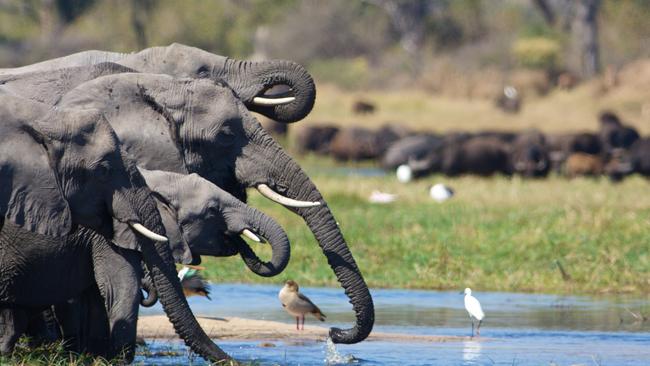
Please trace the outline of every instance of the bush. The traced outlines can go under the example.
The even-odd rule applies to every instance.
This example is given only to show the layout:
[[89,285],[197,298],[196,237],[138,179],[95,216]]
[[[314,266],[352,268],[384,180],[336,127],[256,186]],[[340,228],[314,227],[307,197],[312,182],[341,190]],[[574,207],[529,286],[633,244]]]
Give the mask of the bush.
[[541,37],[537,37],[533,38],[528,38],[519,40],[514,43],[513,50],[514,56],[517,62],[522,66],[530,68],[549,70],[554,69],[557,65],[561,49],[559,43],[552,39]]
[[341,87],[347,89],[359,89],[367,86],[370,76],[369,65],[366,59],[362,57],[346,59],[335,58],[315,61],[310,64],[309,69],[315,79],[330,82],[336,84]]

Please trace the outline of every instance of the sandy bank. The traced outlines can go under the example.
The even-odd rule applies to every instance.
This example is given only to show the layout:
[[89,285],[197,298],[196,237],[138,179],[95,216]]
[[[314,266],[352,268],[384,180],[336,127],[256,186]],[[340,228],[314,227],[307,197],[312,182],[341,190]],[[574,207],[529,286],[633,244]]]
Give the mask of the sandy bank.
[[[211,338],[220,339],[245,340],[285,340],[308,341],[323,341],[327,336],[329,328],[305,324],[305,330],[298,332],[295,328],[295,324],[288,324],[272,321],[247,319],[234,317],[226,318],[207,318],[199,317],[198,321],[202,327]],[[170,339],[177,338],[172,326],[165,315],[158,316],[140,316],[138,322],[138,336],[145,338],[155,338]],[[378,341],[431,342],[451,342],[462,341],[471,339],[470,337],[417,335],[393,333],[372,332],[368,339]]]

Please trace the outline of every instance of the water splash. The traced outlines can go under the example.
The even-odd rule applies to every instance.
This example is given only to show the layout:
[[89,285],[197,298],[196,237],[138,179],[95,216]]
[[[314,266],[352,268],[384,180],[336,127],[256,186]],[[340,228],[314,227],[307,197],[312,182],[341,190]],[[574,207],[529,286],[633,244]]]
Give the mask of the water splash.
[[335,344],[329,336],[326,341],[325,356],[325,361],[324,359],[326,365],[336,365],[347,364],[358,363],[358,359],[353,356],[354,355],[349,354],[345,355],[341,355],[336,348]]

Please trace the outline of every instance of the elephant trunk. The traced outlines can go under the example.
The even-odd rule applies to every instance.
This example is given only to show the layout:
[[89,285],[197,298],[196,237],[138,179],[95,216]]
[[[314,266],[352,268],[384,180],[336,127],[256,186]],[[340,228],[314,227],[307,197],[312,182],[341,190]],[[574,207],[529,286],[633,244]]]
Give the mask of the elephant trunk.
[[272,259],[268,262],[261,261],[250,247],[239,237],[236,238],[239,246],[239,251],[243,260],[250,270],[260,276],[267,277],[272,277],[282,272],[286,267],[289,261],[290,255],[290,245],[288,237],[282,227],[269,217],[258,211],[248,206],[246,217],[252,228],[260,235],[267,240],[272,249]]
[[[228,59],[219,77],[224,78],[249,110],[262,114],[278,122],[289,123],[298,121],[307,116],[312,109],[315,101],[316,93],[315,85],[311,76],[301,65],[290,61],[278,60],[254,62]],[[286,95],[291,98],[275,98],[275,103],[273,96],[265,96],[264,93],[275,86],[284,85],[290,88],[290,92]],[[261,103],[263,97],[267,102]]]
[[229,356],[215,344],[207,336],[192,313],[184,295],[173,264],[173,259],[167,243],[154,242],[154,245],[142,245],[143,258],[157,291],[159,298],[164,310],[177,333],[193,351],[207,360],[215,361],[230,360]]
[[141,288],[147,293],[146,297],[144,296],[141,298],[140,305],[144,307],[152,307],[158,301],[158,297],[155,286],[154,286],[149,274],[147,270],[146,273],[142,280]]
[[330,328],[330,335],[332,342],[349,344],[363,341],[370,333],[374,324],[374,306],[370,292],[341,232],[339,227],[330,210],[318,190],[310,179],[295,161],[294,161],[278,146],[271,171],[270,182],[275,182],[274,187],[279,193],[296,200],[311,202],[320,202],[319,206],[312,207],[290,208],[304,219],[310,229],[313,233],[337,278],[349,298],[356,316],[356,322],[353,328],[347,329]]
[[[215,344],[209,338],[200,326],[190,309],[184,294],[174,266],[174,259],[168,242],[164,241],[146,240],[141,236],[137,237],[148,276],[152,281],[164,310],[177,333],[193,351],[208,360],[230,360],[229,356]],[[140,196],[130,196],[130,206],[137,207],[144,227],[150,227],[161,233],[165,233],[164,226],[155,201],[152,197],[148,188],[142,188]],[[138,184],[145,186],[145,180],[138,174],[131,178]]]

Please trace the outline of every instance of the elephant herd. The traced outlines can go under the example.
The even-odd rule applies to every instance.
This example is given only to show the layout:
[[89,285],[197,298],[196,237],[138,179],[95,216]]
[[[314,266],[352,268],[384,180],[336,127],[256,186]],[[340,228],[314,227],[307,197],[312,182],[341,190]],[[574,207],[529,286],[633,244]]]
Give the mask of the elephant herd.
[[[260,125],[251,111],[284,123],[300,121],[312,110],[316,94],[313,80],[301,65],[288,61],[242,62],[178,44],[127,54],[98,51],[87,51],[22,67],[0,70],[0,329],[0,352],[10,354],[20,335],[29,334],[33,343],[63,339],[69,350],[130,362],[134,357],[138,304],[158,299],[179,336],[197,354],[213,362],[231,359],[203,331],[189,308],[175,272],[175,263],[199,264],[202,256],[241,256],[246,266],[260,276],[276,276],[288,265],[290,254],[289,240],[283,228],[272,219],[246,204],[246,188],[253,188],[303,218],[353,306],[356,321],[351,329],[330,328],[330,336],[335,343],[357,343],[367,338],[374,324],[374,307],[368,288],[329,207],[307,174]],[[263,262],[241,236],[272,246],[271,261]],[[280,84],[288,91],[280,94],[270,91]],[[141,286],[149,293],[143,297]]]
[[521,132],[496,131],[464,132],[450,132],[443,135],[432,133],[416,133],[398,125],[387,124],[376,130],[357,127],[344,128],[333,125],[319,125],[300,128],[296,134],[294,145],[300,154],[308,152],[323,155],[328,155],[339,161],[375,160],[383,168],[390,171],[400,168],[408,179],[417,178],[436,173],[452,176],[467,174],[486,176],[495,174],[518,175],[525,177],[544,177],[552,172],[569,177],[605,175],[616,181],[634,173],[650,177],[650,138],[641,137],[634,128],[624,123],[612,112],[607,111],[600,114],[598,132],[553,133],[545,134],[534,129]]

